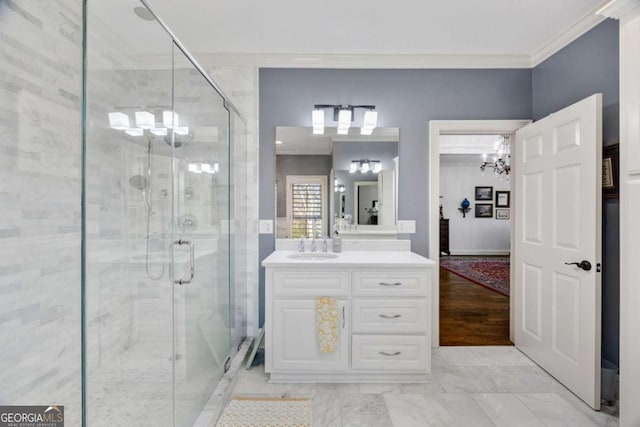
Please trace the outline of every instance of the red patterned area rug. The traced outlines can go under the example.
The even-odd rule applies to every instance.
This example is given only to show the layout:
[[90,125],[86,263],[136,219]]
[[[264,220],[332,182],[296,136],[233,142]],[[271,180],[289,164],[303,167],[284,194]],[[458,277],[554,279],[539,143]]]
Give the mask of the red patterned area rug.
[[506,296],[510,295],[510,261],[509,257],[489,256],[449,256],[440,258],[440,267],[482,286]]

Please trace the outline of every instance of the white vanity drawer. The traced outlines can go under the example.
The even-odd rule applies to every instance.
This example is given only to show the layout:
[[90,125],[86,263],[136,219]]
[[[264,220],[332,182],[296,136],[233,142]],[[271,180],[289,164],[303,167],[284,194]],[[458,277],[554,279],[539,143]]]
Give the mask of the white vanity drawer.
[[425,371],[428,367],[428,360],[429,342],[426,336],[379,335],[352,335],[352,368],[360,370],[411,371]]
[[417,298],[413,299],[353,299],[353,332],[360,333],[426,333],[428,321],[427,316],[429,312],[426,298]]
[[307,271],[273,271],[273,294],[275,297],[290,296],[303,296],[307,297],[326,296],[348,296],[350,281],[349,272]]
[[354,296],[424,296],[428,295],[431,274],[428,272],[391,272],[387,271],[383,272],[367,271],[365,272],[353,272],[353,290]]

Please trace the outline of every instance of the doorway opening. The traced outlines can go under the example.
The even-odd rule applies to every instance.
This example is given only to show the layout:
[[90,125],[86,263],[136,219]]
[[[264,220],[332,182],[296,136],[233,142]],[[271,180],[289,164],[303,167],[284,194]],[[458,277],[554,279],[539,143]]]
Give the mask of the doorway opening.
[[439,237],[440,345],[512,345],[509,336],[510,251],[511,220],[510,153],[510,135],[490,134],[448,134],[440,136]]
[[[443,293],[450,292],[445,297],[449,299],[451,305],[442,307],[442,318],[445,327],[455,330],[464,331],[466,335],[481,335],[479,331],[469,330],[469,316],[461,318],[461,313],[466,313],[465,301],[460,299],[457,293],[462,290],[472,291],[468,298],[474,299],[473,293],[482,294],[486,300],[478,305],[486,310],[473,321],[484,330],[490,330],[498,324],[502,324],[501,345],[513,343],[513,309],[514,293],[509,289],[510,298],[485,288],[449,270],[440,268],[441,240],[441,227],[446,228],[445,224],[441,225],[440,207],[443,203],[443,219],[460,218],[467,222],[462,224],[468,227],[472,222],[483,221],[494,223],[507,222],[509,230],[507,250],[502,252],[484,252],[483,256],[512,256],[514,216],[511,210],[513,200],[509,200],[509,221],[496,219],[495,207],[497,191],[510,192],[514,181],[511,177],[503,190],[499,179],[492,178],[493,170],[487,167],[484,179],[480,167],[483,162],[482,153],[476,153],[474,164],[477,171],[477,184],[465,184],[464,193],[468,196],[452,195],[445,204],[441,198],[442,186],[448,183],[454,184],[459,180],[459,176],[441,177],[441,149],[442,141],[455,136],[465,136],[478,139],[490,136],[493,142],[490,150],[487,154],[491,156],[496,137],[502,135],[513,135],[515,131],[528,124],[529,120],[452,120],[452,121],[430,121],[430,164],[429,257],[439,263],[433,274],[434,282],[432,304],[432,334],[434,347],[441,345],[481,345],[498,344],[493,342],[474,342],[455,341],[455,337],[448,336],[441,340],[441,296],[440,277],[442,276],[446,287]],[[501,319],[491,324],[491,309],[501,313]],[[469,238],[469,231],[456,230],[456,234],[463,240]],[[448,154],[461,154],[462,141],[457,148],[449,149]],[[445,257],[455,255],[450,244],[443,253]],[[510,263],[508,276],[510,282],[513,274]],[[495,179],[495,183],[483,184],[487,179]],[[469,204],[465,208],[462,203],[466,197]],[[504,210],[498,213],[501,217],[507,216]],[[500,195],[501,204],[505,203],[504,196]],[[458,255],[472,255],[462,251]],[[448,309],[454,306],[458,313]],[[512,193],[505,193],[510,197]]]

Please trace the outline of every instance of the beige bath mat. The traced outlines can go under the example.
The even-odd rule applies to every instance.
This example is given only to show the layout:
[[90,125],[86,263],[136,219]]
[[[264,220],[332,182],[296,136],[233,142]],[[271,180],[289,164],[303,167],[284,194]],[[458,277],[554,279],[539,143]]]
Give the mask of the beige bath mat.
[[307,398],[270,398],[246,397],[236,396],[230,401],[215,427],[312,427],[312,413],[310,400]]

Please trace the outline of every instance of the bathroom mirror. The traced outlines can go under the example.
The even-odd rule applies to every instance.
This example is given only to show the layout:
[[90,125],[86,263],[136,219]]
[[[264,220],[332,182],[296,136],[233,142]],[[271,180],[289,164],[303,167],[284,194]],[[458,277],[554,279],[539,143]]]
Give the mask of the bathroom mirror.
[[375,128],[372,135],[361,135],[358,127],[350,128],[348,135],[338,135],[336,128],[326,127],[323,135],[314,135],[311,127],[276,127],[276,238],[291,238],[328,236],[337,228],[344,237],[372,238],[396,238],[398,153],[399,128]]

